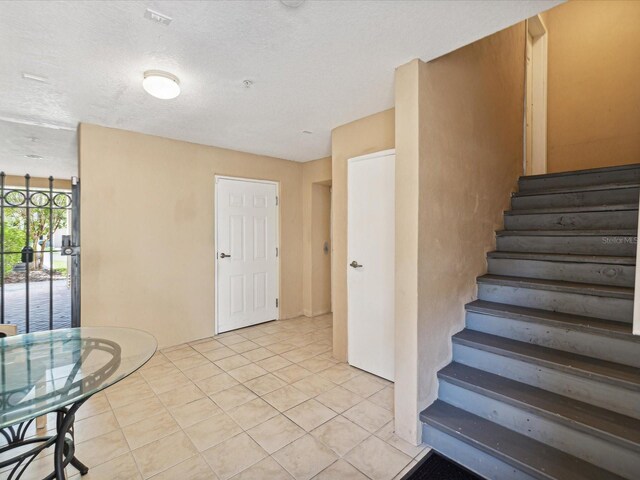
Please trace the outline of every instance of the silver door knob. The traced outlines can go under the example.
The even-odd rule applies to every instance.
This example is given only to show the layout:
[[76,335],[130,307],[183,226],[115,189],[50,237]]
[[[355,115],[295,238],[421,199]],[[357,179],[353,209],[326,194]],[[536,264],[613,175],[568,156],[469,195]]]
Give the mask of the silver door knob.
[[351,262],[350,265],[353,268],[359,268],[364,266],[362,265],[357,263],[357,260],[356,262],[355,260]]
[[226,253],[221,253],[220,256],[220,258],[231,258],[231,255],[225,254]]

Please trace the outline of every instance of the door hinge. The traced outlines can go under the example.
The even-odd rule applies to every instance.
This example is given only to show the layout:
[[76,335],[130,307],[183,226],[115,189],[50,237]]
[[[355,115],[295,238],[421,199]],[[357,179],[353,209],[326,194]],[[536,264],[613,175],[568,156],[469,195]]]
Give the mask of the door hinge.
[[279,299],[276,299],[275,303],[277,308],[278,306],[279,308]]
[[276,257],[280,256],[279,255],[279,250],[277,246],[276,248]]
[[279,204],[279,196],[276,196],[275,199],[275,205],[278,206]]

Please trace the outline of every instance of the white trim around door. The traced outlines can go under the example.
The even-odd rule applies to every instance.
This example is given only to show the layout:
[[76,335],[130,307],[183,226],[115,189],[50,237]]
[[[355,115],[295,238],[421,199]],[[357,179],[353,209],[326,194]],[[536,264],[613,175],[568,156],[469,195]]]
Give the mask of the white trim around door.
[[547,173],[547,77],[548,37],[547,30],[540,16],[537,15],[526,20],[526,42],[525,133],[525,159],[526,163],[525,174],[532,175]]
[[216,334],[278,319],[280,310],[280,283],[279,208],[279,183],[272,181],[215,175],[214,210],[215,330]]

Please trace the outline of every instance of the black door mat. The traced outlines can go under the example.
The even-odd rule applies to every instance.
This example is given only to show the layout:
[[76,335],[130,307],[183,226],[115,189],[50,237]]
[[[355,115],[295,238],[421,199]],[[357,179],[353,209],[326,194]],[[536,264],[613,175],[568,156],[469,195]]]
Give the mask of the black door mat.
[[410,471],[403,477],[403,480],[482,480],[481,478],[467,470],[463,467],[453,462],[433,451],[432,451],[423,459]]

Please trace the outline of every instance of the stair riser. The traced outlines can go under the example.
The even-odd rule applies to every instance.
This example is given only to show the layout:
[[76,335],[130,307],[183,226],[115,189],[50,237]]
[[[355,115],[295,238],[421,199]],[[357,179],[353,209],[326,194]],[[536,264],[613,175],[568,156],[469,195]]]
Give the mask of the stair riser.
[[484,478],[496,480],[535,480],[539,478],[531,476],[460,440],[430,425],[423,424],[423,432],[422,439],[425,444],[437,446],[437,451],[447,457],[454,459],[463,466]]
[[519,191],[525,191],[573,187],[614,183],[627,183],[640,180],[640,168],[630,168],[627,169],[589,173],[559,176],[541,177],[522,177],[519,181]]
[[575,230],[620,229],[637,229],[638,221],[638,210],[623,210],[621,211],[587,212],[555,213],[533,214],[508,214],[504,216],[506,230]]
[[636,256],[636,237],[624,236],[543,236],[508,235],[509,236],[497,236],[497,250],[508,252],[549,253],[574,254],[620,256]]
[[604,439],[594,435],[595,432],[585,432],[537,412],[527,410],[441,380],[439,391],[439,399],[450,404],[524,435],[623,476],[633,478],[636,472],[640,472],[640,454],[617,443],[612,443],[613,439]]
[[465,365],[499,375],[571,398],[636,418],[640,418],[640,393],[620,386],[591,379],[553,368],[532,363],[459,344],[453,343],[453,357],[455,361]]
[[629,300],[607,297],[533,289],[524,287],[518,288],[513,287],[480,283],[478,287],[478,298],[487,301],[573,314],[631,323],[633,318],[633,301]]
[[628,204],[637,204],[640,196],[640,188],[623,188],[618,189],[583,192],[516,196],[512,197],[512,210],[565,207],[598,206],[603,205]]
[[500,317],[473,312],[466,312],[466,325],[468,329],[542,346],[632,366],[640,368],[640,344],[636,342],[568,329],[564,327]]
[[615,286],[631,287],[635,286],[635,267],[628,265],[619,265],[596,263],[579,263],[544,261],[521,259],[490,258],[488,260],[488,273],[498,275],[513,276],[540,279],[565,281]]

